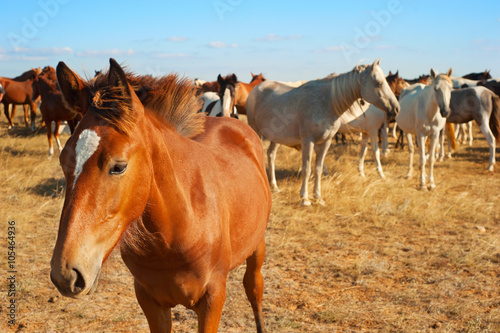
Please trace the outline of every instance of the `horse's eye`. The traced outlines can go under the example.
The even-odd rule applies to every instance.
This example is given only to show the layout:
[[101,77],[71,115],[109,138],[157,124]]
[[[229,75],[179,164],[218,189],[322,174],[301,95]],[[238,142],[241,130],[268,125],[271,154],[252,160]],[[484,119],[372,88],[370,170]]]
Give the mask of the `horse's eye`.
[[127,163],[118,163],[114,165],[113,165],[110,170],[109,173],[111,175],[119,175],[125,172],[125,171],[127,167]]

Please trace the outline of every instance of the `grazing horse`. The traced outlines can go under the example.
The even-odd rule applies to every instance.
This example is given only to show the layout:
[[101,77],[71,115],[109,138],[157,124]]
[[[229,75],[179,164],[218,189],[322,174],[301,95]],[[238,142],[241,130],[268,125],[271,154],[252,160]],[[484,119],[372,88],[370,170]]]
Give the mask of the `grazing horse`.
[[274,81],[265,81],[255,88],[250,94],[247,102],[248,122],[258,134],[271,141],[268,152],[269,175],[271,186],[277,191],[274,161],[276,156],[276,152],[280,144],[302,149],[302,186],[300,192],[303,207],[311,205],[309,198],[307,185],[311,172],[311,164],[313,148],[316,154],[314,193],[317,203],[324,205],[324,201],[321,197],[321,174],[323,170],[324,160],[332,139],[341,125],[340,116],[361,98],[387,112],[397,112],[399,105],[393,93],[390,89],[377,59],[372,65],[358,65],[352,71],[336,76],[331,75],[323,79],[308,82],[296,88]]
[[235,105],[239,114],[246,114],[246,102],[248,98],[250,92],[258,85],[266,80],[262,74],[255,75],[251,72],[252,78],[251,83],[237,82],[235,89]]
[[[450,104],[451,112],[447,118],[447,122],[460,124],[469,122],[475,120],[488,143],[490,155],[488,169],[489,171],[493,171],[495,162],[495,153],[496,141],[500,141],[500,97],[484,87],[473,87],[452,91]],[[441,149],[440,157],[444,156],[444,146],[443,144],[444,136],[442,136]],[[451,153],[451,147],[449,147],[449,153]]]
[[[36,100],[39,95],[36,84],[36,80],[42,69],[31,69],[20,76],[16,78],[12,79],[0,77],[0,84],[4,87],[5,93],[2,102],[4,106],[4,113],[9,124],[9,128],[14,127],[13,120],[15,113],[15,106],[19,104],[23,105],[27,104],[30,106],[31,116],[31,125],[33,132],[35,129],[35,121],[37,105]],[[25,118],[26,126],[29,126],[27,114],[27,110],[25,107]],[[9,112],[9,105],[13,105],[12,117]]]
[[[134,285],[137,299],[146,316],[151,332],[172,332],[171,308],[180,303],[198,314],[198,332],[217,332],[226,294],[226,283],[228,272],[247,260],[243,283],[254,313],[258,332],[265,332],[262,309],[263,277],[261,273],[265,252],[264,234],[271,208],[271,195],[266,175],[262,145],[258,137],[247,124],[233,119],[207,117],[197,112],[200,104],[191,81],[172,74],[162,78],[140,77],[131,78],[114,59],[110,59],[109,73],[85,82],[62,62],[57,67],[58,82],[68,107],[84,115],[81,122],[64,147],[60,160],[67,186],[57,239],[51,262],[51,279],[63,296],[81,298],[94,290],[103,263],[116,245],[120,244],[121,256],[134,277]],[[138,83],[144,88],[140,99],[134,91]]]
[[52,143],[52,122],[55,122],[55,127],[53,133],[56,140],[59,152],[62,152],[62,147],[59,137],[59,128],[62,121],[68,121],[71,133],[73,133],[75,128],[75,118],[79,118],[76,113],[67,108],[64,103],[62,94],[57,85],[56,70],[48,65],[37,78],[38,91],[39,91],[41,98],[40,108],[47,132],[49,147],[49,157],[53,155],[54,151]]
[[426,181],[425,166],[426,162],[425,149],[425,144],[427,137],[430,137],[430,164],[429,185],[431,190],[436,187],[433,174],[436,147],[439,139],[439,133],[444,127],[446,122],[446,118],[450,113],[450,103],[452,87],[452,83],[450,77],[452,71],[451,67],[447,74],[436,74],[432,68],[430,74],[431,83],[427,86],[422,84],[415,84],[410,86],[404,90],[399,101],[401,110],[396,118],[397,123],[406,135],[410,152],[408,173],[406,178],[411,178],[413,169],[413,156],[414,150],[412,140],[412,134],[417,136],[417,140],[420,154],[420,189],[426,189]]

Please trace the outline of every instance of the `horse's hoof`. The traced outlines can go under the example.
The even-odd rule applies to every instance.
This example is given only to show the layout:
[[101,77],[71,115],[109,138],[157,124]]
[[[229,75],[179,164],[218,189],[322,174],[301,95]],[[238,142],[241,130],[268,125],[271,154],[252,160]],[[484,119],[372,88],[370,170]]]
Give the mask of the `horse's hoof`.
[[436,185],[432,183],[433,184],[430,184],[428,189],[430,190],[428,191],[431,191],[435,189],[436,187]]
[[380,171],[379,175],[381,179],[386,179],[385,175],[381,172]]
[[492,165],[491,165],[488,167],[488,171],[491,172],[495,171],[494,170],[494,166]]
[[302,199],[301,205],[302,207],[306,207],[311,206],[311,201],[308,199]]
[[423,191],[427,191],[428,189],[426,185],[425,184],[421,184],[419,188],[419,190]]
[[412,175],[410,174],[408,174],[404,177],[407,179],[411,179],[412,177]]
[[359,174],[361,175],[359,176],[365,178],[365,176],[364,172],[361,171]]
[[276,193],[278,193],[282,191],[275,185],[273,186],[271,186],[271,192]]
[[322,205],[320,206],[326,207],[326,204],[324,200],[320,197],[315,199],[315,204]]

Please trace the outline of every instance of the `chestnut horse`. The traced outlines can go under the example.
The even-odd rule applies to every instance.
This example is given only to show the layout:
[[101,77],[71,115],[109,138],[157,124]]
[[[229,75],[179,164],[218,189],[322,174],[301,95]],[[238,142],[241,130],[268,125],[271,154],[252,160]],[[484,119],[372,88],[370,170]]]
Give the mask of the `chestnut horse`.
[[[5,88],[5,94],[2,100],[4,107],[4,113],[9,124],[9,128],[14,127],[13,120],[15,113],[15,106],[19,104],[23,105],[27,104],[30,106],[31,116],[31,124],[32,130],[35,130],[35,121],[37,106],[36,100],[39,95],[35,81],[42,70],[38,68],[39,69],[32,69],[13,79],[0,77],[0,84]],[[25,118],[26,126],[28,126],[27,108],[25,106]],[[9,105],[13,104],[12,118],[9,112]]]
[[[134,277],[136,297],[146,316],[152,332],[172,332],[171,308],[180,303],[198,314],[198,332],[217,332],[226,295],[226,283],[228,272],[247,260],[243,284],[254,313],[258,332],[265,332],[262,309],[263,279],[261,272],[265,253],[264,235],[271,207],[271,195],[266,175],[262,145],[259,138],[247,124],[228,117],[212,118],[196,112],[201,105],[190,80],[180,80],[173,74],[162,78],[136,77],[131,79],[114,59],[110,59],[109,73],[85,82],[61,61],[57,67],[58,81],[68,107],[83,114],[83,118],[61,153],[60,160],[67,186],[58,235],[51,262],[51,279],[63,295],[79,299],[94,290],[101,266],[116,245],[120,243],[122,258]],[[141,100],[133,90],[142,85]]]
[[55,127],[53,133],[56,140],[59,152],[62,152],[62,147],[59,137],[59,128],[62,121],[67,121],[70,128],[71,133],[73,133],[75,129],[77,114],[66,107],[63,101],[62,93],[57,86],[57,81],[56,72],[54,68],[47,66],[38,77],[37,82],[39,92],[41,96],[41,101],[40,108],[47,132],[49,147],[49,156],[53,156],[54,150],[52,143],[52,135],[51,126],[52,122],[55,122]]
[[[237,82],[235,89],[235,104],[238,114],[246,114],[246,103],[249,94],[253,89],[255,87],[266,80],[262,74],[255,75],[251,72],[252,78],[251,83]],[[220,87],[221,92],[225,87]]]

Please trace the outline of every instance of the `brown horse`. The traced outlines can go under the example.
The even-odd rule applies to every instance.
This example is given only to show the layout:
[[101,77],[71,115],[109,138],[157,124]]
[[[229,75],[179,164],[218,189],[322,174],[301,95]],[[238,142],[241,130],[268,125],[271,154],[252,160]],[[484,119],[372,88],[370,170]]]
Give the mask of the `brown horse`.
[[[246,260],[247,266],[243,281],[246,293],[253,310],[258,332],[265,332],[262,309],[263,279],[261,272],[265,253],[264,233],[271,208],[271,197],[265,169],[262,145],[258,137],[248,125],[228,117],[212,118],[196,112],[201,106],[190,81],[179,80],[175,74],[160,78],[148,78],[142,84],[136,76],[135,81],[111,58],[109,73],[85,82],[61,62],[57,68],[58,81],[68,107],[83,114],[83,118],[61,153],[60,160],[67,182],[65,200],[61,216],[58,236],[51,262],[51,279],[63,295],[80,298],[94,290],[101,265],[119,242],[122,258],[134,277],[136,296],[146,316],[152,332],[172,332],[171,308],[180,303],[198,314],[198,332],[217,332],[226,294],[227,273]],[[144,88],[140,99],[135,92],[138,82]]]
[[62,146],[59,139],[59,128],[62,121],[67,121],[70,128],[71,133],[73,133],[78,118],[76,113],[67,108],[64,103],[62,94],[57,85],[57,81],[56,72],[54,68],[47,66],[38,77],[37,82],[38,90],[41,96],[41,101],[40,108],[47,132],[49,147],[49,156],[53,156],[54,150],[52,143],[52,133],[51,129],[52,122],[55,122],[55,127],[53,133],[56,140],[59,152],[62,152]]
[[[37,106],[36,100],[39,95],[37,87],[36,80],[42,69],[38,68],[39,69],[32,69],[24,73],[19,77],[12,79],[0,77],[0,84],[5,88],[5,94],[2,100],[4,107],[4,113],[7,118],[10,128],[15,127],[12,120],[15,115],[15,106],[19,104],[24,105],[29,105],[31,113],[31,124],[32,130],[35,130],[35,121]],[[25,106],[25,118],[26,126],[28,126],[27,108]],[[12,117],[9,112],[9,104],[13,105]]]
[[[252,78],[250,83],[239,82],[236,84],[235,95],[235,105],[239,114],[246,114],[246,102],[249,94],[253,89],[255,87],[261,83],[266,80],[262,74],[255,75],[251,72]],[[221,88],[220,90],[222,90],[222,86]]]

